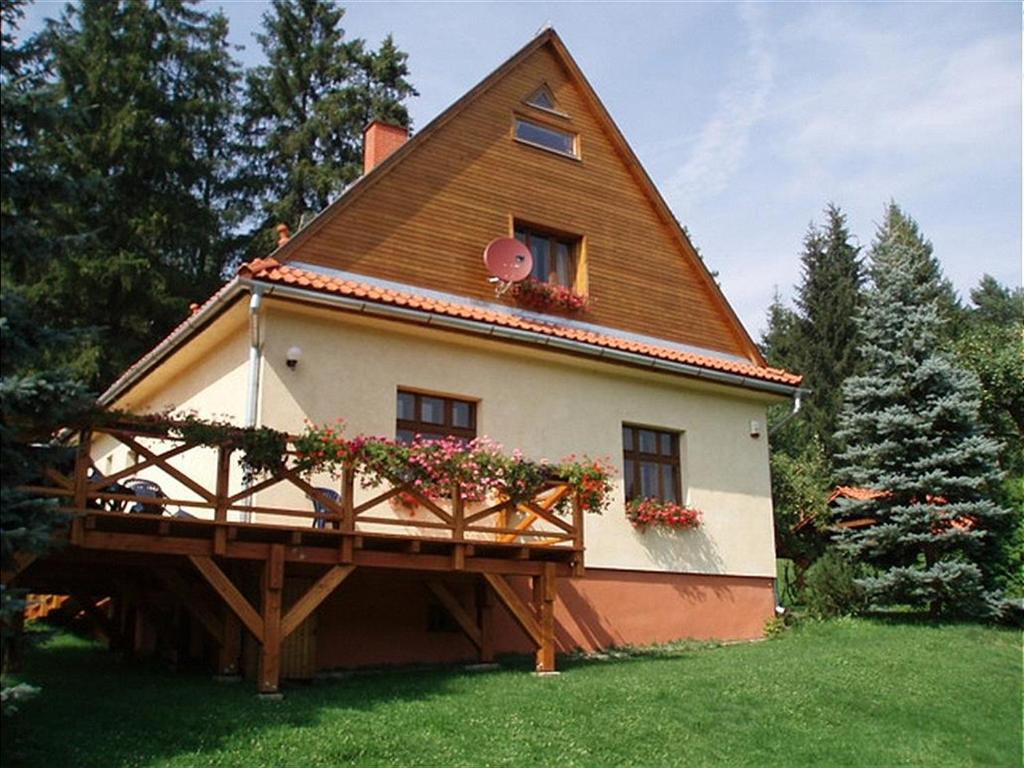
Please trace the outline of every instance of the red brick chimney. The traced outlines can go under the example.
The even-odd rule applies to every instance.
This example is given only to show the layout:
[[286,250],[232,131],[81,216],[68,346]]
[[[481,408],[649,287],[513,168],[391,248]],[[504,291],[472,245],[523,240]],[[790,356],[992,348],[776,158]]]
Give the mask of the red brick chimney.
[[408,138],[408,128],[386,123],[379,120],[373,120],[364,131],[364,174],[369,172],[405,143]]

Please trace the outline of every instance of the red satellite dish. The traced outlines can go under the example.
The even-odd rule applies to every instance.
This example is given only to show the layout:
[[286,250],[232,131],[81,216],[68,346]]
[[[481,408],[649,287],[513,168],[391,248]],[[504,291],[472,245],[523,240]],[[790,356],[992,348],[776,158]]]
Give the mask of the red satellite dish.
[[512,237],[501,237],[493,240],[484,248],[483,259],[486,268],[493,277],[504,283],[512,283],[521,281],[528,277],[533,267],[532,254],[525,244]]

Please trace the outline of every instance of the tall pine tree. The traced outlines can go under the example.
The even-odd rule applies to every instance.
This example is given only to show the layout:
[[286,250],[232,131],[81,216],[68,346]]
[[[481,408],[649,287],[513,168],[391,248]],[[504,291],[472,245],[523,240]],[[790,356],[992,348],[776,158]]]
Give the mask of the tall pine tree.
[[859,258],[859,248],[851,244],[845,216],[836,205],[831,204],[826,207],[826,223],[820,230],[812,228],[805,241],[805,250],[802,256],[802,279],[797,288],[796,369],[804,375],[804,384],[811,390],[806,398],[803,421],[820,442],[829,462],[834,458],[836,424],[842,401],[842,383],[857,370],[858,363],[856,315],[861,303],[863,271]]
[[829,204],[825,209],[826,223],[822,228],[812,222],[804,239],[801,280],[796,289],[796,311],[783,305],[777,293],[769,309],[768,328],[762,339],[762,349],[771,364],[803,373],[806,392],[801,413],[794,419],[786,408],[772,409],[769,416],[773,502],[776,520],[776,541],[779,554],[795,561],[798,579],[824,547],[824,539],[814,526],[800,525],[809,517],[825,525],[835,444],[834,431],[841,400],[841,383],[857,369],[855,313],[860,304],[863,273],[857,247],[852,246],[844,215],[837,206]]
[[928,607],[932,613],[984,613],[987,604],[981,555],[984,543],[1006,514],[990,496],[1001,478],[996,461],[999,446],[981,433],[979,419],[980,394],[977,376],[960,368],[941,348],[949,296],[937,262],[914,221],[891,202],[870,251],[871,287],[860,315],[861,352],[866,370],[846,380],[838,437],[845,450],[840,455],[839,475],[844,482],[882,492],[877,499],[849,503],[845,512],[878,520],[870,528],[843,530],[838,545],[853,558],[873,568],[875,574],[861,582],[877,605],[908,604]]
[[[99,387],[130,364],[185,315],[189,302],[206,296],[219,281],[232,223],[227,213],[231,116],[238,73],[228,47],[226,17],[204,13],[185,0],[158,0],[152,3],[87,0],[71,7],[32,42],[36,70],[48,73],[25,84],[4,77],[5,102],[10,94],[20,104],[15,135],[26,139],[4,143],[4,179],[5,227],[13,221],[15,238],[5,239],[4,278],[30,300],[29,311],[40,317],[61,318],[62,327],[92,331],[91,337],[80,335],[74,356],[75,368]],[[32,189],[40,178],[46,186]]]
[[256,35],[269,63],[251,70],[247,75],[242,125],[242,142],[247,151],[248,191],[261,208],[256,231],[263,233],[253,246],[257,251],[269,247],[274,226],[283,222],[294,230],[301,224],[304,215],[319,212],[362,173],[362,133],[373,118],[408,127],[410,121],[403,101],[417,93],[408,80],[407,55],[398,49],[389,35],[377,51],[367,50],[364,39],[346,39],[341,24],[345,11],[330,0],[274,0],[270,11],[263,16],[263,33]]

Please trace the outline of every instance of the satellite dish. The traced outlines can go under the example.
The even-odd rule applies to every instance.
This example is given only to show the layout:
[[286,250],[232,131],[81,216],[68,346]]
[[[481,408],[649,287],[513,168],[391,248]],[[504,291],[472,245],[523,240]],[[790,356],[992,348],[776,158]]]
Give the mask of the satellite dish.
[[493,240],[484,248],[483,259],[486,268],[491,275],[490,282],[497,283],[496,294],[499,296],[509,289],[513,283],[520,282],[530,275],[533,265],[532,254],[525,244],[512,237],[501,237]]

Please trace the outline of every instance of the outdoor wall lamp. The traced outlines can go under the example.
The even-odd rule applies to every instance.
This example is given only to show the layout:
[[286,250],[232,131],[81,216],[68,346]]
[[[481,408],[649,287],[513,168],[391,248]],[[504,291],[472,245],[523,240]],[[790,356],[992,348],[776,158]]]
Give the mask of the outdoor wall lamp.
[[297,346],[292,346],[287,350],[286,357],[286,364],[290,369],[295,370],[302,355],[302,349]]

